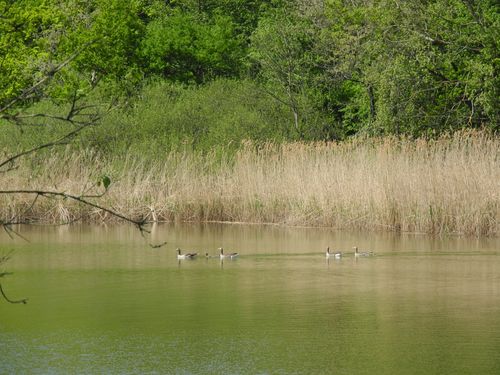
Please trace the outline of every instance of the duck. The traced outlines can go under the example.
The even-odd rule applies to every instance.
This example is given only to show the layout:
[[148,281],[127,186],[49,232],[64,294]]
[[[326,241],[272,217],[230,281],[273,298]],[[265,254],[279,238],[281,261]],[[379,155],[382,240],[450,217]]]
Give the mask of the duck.
[[177,259],[192,259],[199,254],[196,253],[191,253],[181,254],[181,249],[179,248],[176,249],[177,253]]
[[340,252],[331,253],[329,247],[327,247],[325,255],[326,255],[326,259],[327,258],[341,259],[343,254]]
[[223,251],[223,247],[219,248],[220,254],[220,259],[224,259],[228,258],[229,259],[233,259],[239,256],[239,254],[234,252],[235,253],[224,254]]
[[214,255],[209,255],[208,251],[207,253],[206,251],[205,256],[207,259],[214,258],[218,258],[218,256]]
[[358,248],[356,246],[352,248],[355,250],[354,255],[356,257],[366,257],[373,256],[374,254],[372,251],[368,252],[359,252]]

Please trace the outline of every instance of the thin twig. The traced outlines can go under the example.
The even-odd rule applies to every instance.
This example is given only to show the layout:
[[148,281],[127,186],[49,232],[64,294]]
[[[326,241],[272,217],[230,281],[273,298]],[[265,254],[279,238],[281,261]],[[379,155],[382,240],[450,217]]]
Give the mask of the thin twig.
[[27,238],[23,236],[19,233],[11,228],[12,225],[20,224],[22,223],[18,223],[12,222],[13,223],[7,222],[0,222],[0,223],[9,237],[14,240],[14,236],[11,234],[15,234],[18,237],[29,243],[30,242]]
[[[87,127],[85,126],[81,126],[76,129],[68,133],[62,137],[56,140],[33,148],[19,153],[8,158],[2,162],[0,162],[0,168],[8,164],[12,165],[15,160],[27,155],[28,155],[46,148],[63,145],[67,145],[69,141],[84,129]],[[1,172],[5,172],[13,169],[10,167],[5,171],[0,171]]]
[[[7,253],[7,254],[0,257],[0,265],[5,262],[9,260],[11,256],[11,255],[14,251],[15,250],[11,250],[11,251]],[[3,275],[7,274],[5,273],[1,274]]]
[[155,245],[154,245],[150,243],[149,246],[152,248],[159,248],[164,246],[168,243],[167,242],[163,242],[163,243]]
[[39,196],[37,194],[33,200],[29,207],[24,210],[22,214],[17,214],[12,216],[11,219],[8,220],[9,223],[13,223],[16,217],[23,217],[33,208],[37,201]]
[[19,303],[26,304],[28,300],[27,298],[19,300],[12,300],[8,298],[3,289],[1,283],[0,284],[0,292],[6,301],[10,303],[15,304]]

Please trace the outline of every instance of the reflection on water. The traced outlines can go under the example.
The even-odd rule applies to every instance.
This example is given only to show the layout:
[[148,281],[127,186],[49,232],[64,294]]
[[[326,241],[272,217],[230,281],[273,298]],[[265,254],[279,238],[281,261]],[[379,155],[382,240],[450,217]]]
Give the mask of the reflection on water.
[[[153,228],[152,243],[168,242],[162,248],[152,248],[132,227],[29,227],[22,230],[31,243],[0,237],[0,255],[14,248],[15,254],[8,266],[15,274],[3,283],[13,297],[29,296],[29,305],[20,306],[0,302],[0,373],[118,373],[201,374],[416,374],[500,374],[500,286],[500,241],[495,239],[433,238],[427,236],[337,232],[321,229],[228,225],[160,225]],[[238,251],[241,258],[221,260],[217,257],[177,261],[174,248],[215,255],[222,245],[227,252]],[[352,252],[353,245],[376,252],[375,257],[355,259]],[[342,259],[325,259],[326,246],[346,252]]]

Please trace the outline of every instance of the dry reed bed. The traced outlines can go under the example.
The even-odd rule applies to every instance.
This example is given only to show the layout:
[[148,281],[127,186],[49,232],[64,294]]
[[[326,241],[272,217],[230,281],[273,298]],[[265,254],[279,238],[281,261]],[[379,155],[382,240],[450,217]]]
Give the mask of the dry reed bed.
[[[179,153],[166,154],[164,160],[153,165],[132,157],[105,161],[90,152],[55,154],[42,161],[29,160],[20,169],[1,176],[0,190],[14,187],[56,189],[75,194],[89,187],[103,174],[111,175],[113,184],[108,194],[98,202],[133,217],[152,216],[152,209],[159,220],[204,221],[225,221],[332,227],[339,228],[479,235],[499,235],[500,183],[500,139],[482,132],[466,132],[430,141],[389,138],[375,139],[359,139],[342,143],[299,143],[258,145],[245,143],[234,159],[215,162],[213,157]],[[39,200],[36,206],[27,211],[31,201],[28,196],[0,196],[0,211],[4,220],[18,214],[46,222],[63,221],[84,215],[94,220],[110,220],[109,216],[66,200]]]

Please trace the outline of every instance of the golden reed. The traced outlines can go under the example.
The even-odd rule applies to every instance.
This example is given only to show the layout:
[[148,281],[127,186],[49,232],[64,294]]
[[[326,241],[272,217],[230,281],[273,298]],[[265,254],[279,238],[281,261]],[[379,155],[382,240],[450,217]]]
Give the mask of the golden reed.
[[[340,143],[307,143],[265,144],[245,143],[233,158],[222,159],[209,155],[177,152],[165,154],[163,160],[152,163],[133,156],[114,160],[100,158],[91,152],[55,153],[43,159],[26,160],[19,169],[1,175],[0,189],[55,189],[78,195],[84,190],[95,191],[94,184],[103,175],[109,175],[113,182],[108,193],[97,201],[134,218],[147,216],[160,221],[220,221],[279,224],[301,226],[327,226],[332,228],[477,235],[499,235],[500,184],[500,139],[485,132],[466,131],[434,140],[413,140],[388,137],[376,139],[357,139]],[[40,198],[31,209],[32,198],[26,195],[0,196],[0,214],[4,221],[17,215],[43,222],[67,221],[82,216],[91,221],[105,221],[113,219],[94,209],[66,200]]]

